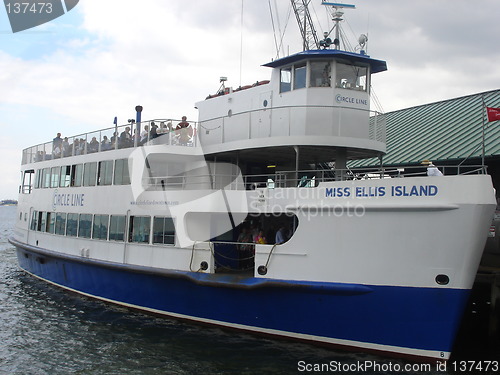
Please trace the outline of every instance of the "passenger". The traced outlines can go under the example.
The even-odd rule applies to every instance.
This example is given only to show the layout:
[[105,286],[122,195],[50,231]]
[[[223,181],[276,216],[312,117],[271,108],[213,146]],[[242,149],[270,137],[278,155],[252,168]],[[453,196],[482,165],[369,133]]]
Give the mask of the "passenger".
[[265,244],[267,243],[266,239],[264,235],[264,231],[262,230],[261,229],[255,238],[254,241],[256,244]]
[[99,151],[99,143],[96,138],[97,137],[92,137],[92,139],[88,146],[88,148],[87,152],[90,153],[94,153]]
[[62,148],[63,156],[66,157],[71,155],[70,145],[69,144],[68,137],[65,137],[62,142]]
[[158,137],[157,131],[158,127],[153,121],[151,124],[150,137],[150,139],[154,139]]
[[287,241],[288,240],[287,233],[285,226],[281,226],[277,232],[276,231],[275,242],[277,244],[281,244]]
[[79,144],[79,155],[82,155],[86,153],[88,148],[88,145],[85,139],[81,138],[80,137]]
[[60,147],[58,148],[61,149],[62,141],[63,141],[61,137],[61,133],[57,133],[57,135],[53,140],[53,151],[56,147]]
[[191,126],[187,121],[187,117],[183,116],[181,122],[177,125],[176,130],[176,134],[178,137],[178,141],[180,145],[187,145],[193,135],[193,130]]
[[141,134],[140,144],[142,145],[146,143],[148,140],[149,130],[149,126],[145,124],[144,129]]
[[56,158],[61,157],[62,149],[62,142],[61,133],[57,133],[57,135],[53,140],[53,147],[52,154],[54,158]]
[[427,160],[423,160],[421,164],[423,165],[427,165],[427,175],[430,176],[443,176],[443,174],[430,160],[426,159]]
[[79,146],[79,141],[76,137],[74,140],[73,147],[74,151],[74,155],[80,155],[81,153],[80,144]]
[[118,132],[115,131],[113,134],[113,135],[110,140],[111,140],[111,148],[114,149],[117,141],[118,139]]
[[130,127],[127,126],[124,131],[120,134],[119,141],[119,148],[127,148],[132,146],[132,137],[130,133]]
[[239,254],[239,269],[246,269],[250,268],[253,263],[252,259],[254,255],[254,246],[250,244],[252,241],[252,237],[246,227],[243,227],[238,237],[237,242],[242,244],[237,246]]
[[103,136],[103,139],[101,143],[101,151],[111,150],[111,143],[107,136]]

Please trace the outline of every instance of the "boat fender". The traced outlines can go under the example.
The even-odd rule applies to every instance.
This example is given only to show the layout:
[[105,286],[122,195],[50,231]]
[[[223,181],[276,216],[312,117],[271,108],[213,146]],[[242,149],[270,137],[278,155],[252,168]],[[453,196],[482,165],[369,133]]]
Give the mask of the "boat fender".
[[267,267],[263,265],[259,266],[257,270],[259,275],[266,275],[267,273]]

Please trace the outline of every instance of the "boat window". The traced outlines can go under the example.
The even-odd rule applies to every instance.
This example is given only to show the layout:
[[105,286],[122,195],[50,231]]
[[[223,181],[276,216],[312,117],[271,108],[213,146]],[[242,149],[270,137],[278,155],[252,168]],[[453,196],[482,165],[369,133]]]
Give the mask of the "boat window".
[[46,231],[46,226],[47,212],[38,212],[38,220],[37,231],[44,232]]
[[59,179],[60,167],[52,167],[51,170],[51,183],[50,187],[55,188],[57,188],[59,184]]
[[109,232],[109,240],[120,241],[124,241],[125,226],[126,220],[125,222],[126,217],[121,215],[112,215],[110,219]]
[[34,231],[37,230],[38,224],[38,211],[33,211],[30,225],[30,229]]
[[310,63],[310,87],[331,87],[331,66],[330,62],[326,61],[315,61]]
[[337,62],[336,67],[336,87],[342,88],[362,91],[366,91],[367,75],[367,67],[363,67]]
[[42,186],[42,170],[38,169],[36,172],[35,181],[35,188],[41,188]]
[[94,215],[92,238],[95,239],[107,240],[108,229],[109,215]]
[[78,228],[78,214],[72,213],[68,213],[67,218],[66,236],[71,236],[76,237]]
[[55,234],[62,235],[66,234],[65,233],[66,221],[66,213],[57,213],[56,215],[55,230]]
[[71,166],[62,166],[61,168],[60,177],[60,181],[59,186],[62,187],[68,187],[70,186],[71,178]]
[[47,188],[50,187],[50,168],[44,168],[42,172],[42,186],[43,188]]
[[82,184],[83,164],[79,164],[75,165],[71,165],[71,186],[78,187],[82,186]]
[[21,192],[23,193],[21,194],[30,194],[33,188],[34,183],[35,171],[33,170],[25,170],[23,174],[22,188]]
[[297,64],[294,68],[294,89],[298,89],[307,87],[306,86],[306,71],[307,73],[306,65],[305,63],[298,65]]
[[91,162],[89,163],[85,163],[84,167],[83,182],[83,186],[95,186],[96,184],[97,168],[97,162]]
[[80,214],[79,219],[78,233],[78,237],[86,238],[90,238],[91,236],[92,216],[91,214]]
[[175,245],[175,231],[174,220],[170,217],[154,217],[153,232],[153,243],[158,244],[164,244]]
[[128,159],[120,159],[115,161],[115,165],[114,182],[115,185],[121,185],[130,184],[130,181],[128,165]]
[[47,212],[46,231],[48,233],[54,234],[55,224],[55,213],[49,212]]
[[151,218],[148,216],[131,216],[130,220],[129,237],[129,242],[149,243],[150,230],[151,222]]
[[99,162],[98,179],[98,185],[111,185],[112,183],[113,167],[113,161],[111,160],[106,160],[108,161],[103,161]]
[[291,71],[291,67],[287,67],[289,68],[285,68],[281,69],[280,73],[281,77],[280,84],[280,92],[287,92],[291,90],[291,76],[292,78]]

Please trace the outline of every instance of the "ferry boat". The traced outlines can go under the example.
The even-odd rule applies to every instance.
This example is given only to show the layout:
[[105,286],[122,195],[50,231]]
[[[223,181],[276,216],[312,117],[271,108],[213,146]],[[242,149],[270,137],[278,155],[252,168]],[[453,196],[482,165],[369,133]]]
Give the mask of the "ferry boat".
[[[164,119],[142,121],[142,106],[136,106],[136,120],[122,125],[29,147],[23,151],[17,225],[10,241],[17,249],[19,265],[26,272],[49,283],[89,297],[156,314],[264,334],[389,355],[447,360],[474,280],[496,204],[492,180],[483,167],[441,168],[442,176],[429,176],[426,168],[376,169],[348,169],[348,161],[385,155],[385,116],[370,109],[370,77],[387,69],[386,62],[372,58],[363,51],[353,52],[342,50],[337,39],[324,38],[319,49],[309,49],[264,64],[271,69],[271,79],[235,89],[226,86],[223,78],[220,91],[198,102],[199,121]],[[331,4],[337,23],[341,20],[343,5]]]

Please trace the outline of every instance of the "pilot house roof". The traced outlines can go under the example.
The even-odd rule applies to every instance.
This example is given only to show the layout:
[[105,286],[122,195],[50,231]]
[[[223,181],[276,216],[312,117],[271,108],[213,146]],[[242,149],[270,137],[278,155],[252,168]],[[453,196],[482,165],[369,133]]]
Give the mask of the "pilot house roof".
[[336,58],[350,61],[354,63],[360,63],[370,65],[372,74],[387,70],[387,66],[385,61],[373,59],[367,55],[337,50],[323,49],[325,50],[310,50],[301,52],[278,59],[263,65],[267,67],[279,67],[289,65],[302,60],[311,59],[323,59]]

